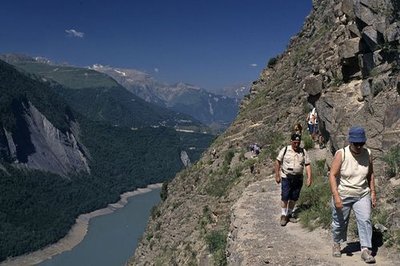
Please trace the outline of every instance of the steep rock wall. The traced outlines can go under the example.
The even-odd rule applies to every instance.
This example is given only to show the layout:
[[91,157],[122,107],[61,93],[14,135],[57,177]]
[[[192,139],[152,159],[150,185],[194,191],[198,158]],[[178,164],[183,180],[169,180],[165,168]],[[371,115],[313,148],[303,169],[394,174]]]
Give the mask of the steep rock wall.
[[[155,209],[145,233],[129,265],[210,265],[225,255],[221,250],[216,253],[209,241],[219,239],[218,235],[229,234],[230,209],[240,196],[244,187],[258,179],[264,178],[273,172],[273,155],[288,137],[294,124],[300,122],[305,126],[306,115],[312,107],[316,107],[320,116],[320,125],[328,147],[328,163],[334,152],[345,145],[348,128],[356,124],[366,127],[369,146],[374,156],[378,185],[380,189],[380,203],[385,204],[386,191],[391,192],[398,182],[387,182],[382,156],[393,146],[399,145],[400,116],[399,51],[400,47],[399,8],[397,1],[381,0],[374,1],[362,0],[324,0],[313,2],[313,10],[306,20],[301,32],[292,38],[285,52],[269,61],[268,67],[263,70],[258,80],[254,81],[250,93],[242,102],[239,115],[232,125],[214,142],[209,151],[216,149],[216,154],[205,153],[199,162],[178,175],[174,180],[163,188],[163,202]],[[249,144],[258,142],[271,156],[243,162],[243,155]],[[387,225],[398,229],[400,214],[395,202],[386,206],[391,213]]]
[[[398,110],[399,104],[399,52],[400,28],[390,1],[347,1],[322,1],[308,18],[301,33],[292,39],[287,51],[278,57],[278,62],[273,66],[264,70],[259,80],[253,83],[252,95],[243,104],[243,109],[246,114],[255,107],[255,103],[263,96],[265,100],[274,99],[275,103],[268,101],[269,106],[260,106],[261,112],[266,115],[261,118],[258,111],[258,118],[250,117],[253,121],[259,119],[273,125],[278,129],[288,132],[295,122],[303,123],[307,111],[312,107],[316,107],[320,117],[320,122],[325,139],[329,142],[332,152],[345,145],[348,128],[353,125],[360,125],[366,127],[369,146],[377,157],[381,157],[394,144],[398,143],[400,119]],[[273,110],[274,117],[268,118],[268,112]],[[383,164],[378,161],[378,170],[382,170]]]
[[24,103],[14,104],[19,106],[16,111],[20,111],[17,117],[17,129],[15,135],[3,129],[5,137],[6,145],[3,144],[3,149],[8,149],[8,157],[16,166],[47,171],[62,175],[81,172],[90,172],[87,159],[84,153],[83,146],[78,142],[76,137],[79,133],[78,126],[75,122],[71,122],[71,131],[62,132],[58,129],[34,106],[30,102]]

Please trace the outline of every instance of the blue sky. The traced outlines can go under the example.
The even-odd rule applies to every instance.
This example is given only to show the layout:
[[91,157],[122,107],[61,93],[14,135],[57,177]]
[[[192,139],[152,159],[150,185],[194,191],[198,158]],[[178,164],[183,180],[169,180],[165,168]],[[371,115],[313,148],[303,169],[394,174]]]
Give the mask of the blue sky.
[[270,58],[284,51],[291,37],[300,31],[306,17],[312,9],[312,0],[145,0],[67,0],[63,1],[59,0],[6,0],[1,2],[0,15],[0,53],[21,53],[33,56],[42,56],[59,63],[67,63],[78,66],[86,66],[100,64],[116,67],[137,69],[148,73],[159,80],[170,83],[182,81],[208,89],[215,89],[255,80]]

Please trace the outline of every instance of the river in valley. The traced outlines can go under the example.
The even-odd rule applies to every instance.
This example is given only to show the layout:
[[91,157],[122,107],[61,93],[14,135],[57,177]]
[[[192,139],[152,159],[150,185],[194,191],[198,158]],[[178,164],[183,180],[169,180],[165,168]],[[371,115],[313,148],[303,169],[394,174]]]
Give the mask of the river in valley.
[[95,217],[90,220],[87,233],[83,240],[70,251],[66,251],[49,259],[37,265],[44,266],[93,266],[115,266],[124,265],[133,254],[139,238],[141,238],[145,229],[152,207],[159,203],[160,199],[160,188],[155,188],[148,192],[138,194],[128,198],[128,203],[122,208],[117,209],[112,213]]

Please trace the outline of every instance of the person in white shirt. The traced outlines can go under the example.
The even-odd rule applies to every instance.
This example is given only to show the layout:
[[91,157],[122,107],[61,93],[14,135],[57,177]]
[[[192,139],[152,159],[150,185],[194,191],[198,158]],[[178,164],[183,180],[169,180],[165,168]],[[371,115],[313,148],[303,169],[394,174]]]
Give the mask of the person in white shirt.
[[282,148],[277,156],[275,166],[275,178],[276,182],[281,184],[281,213],[280,222],[281,226],[285,226],[289,221],[296,222],[296,220],[292,215],[295,204],[299,197],[301,189],[303,185],[303,173],[305,168],[307,176],[306,185],[310,186],[312,182],[312,178],[310,160],[307,151],[300,147],[301,137],[302,136],[295,133],[291,135],[291,145]]
[[307,121],[308,129],[309,133],[314,141],[316,141],[318,137],[318,115],[316,109],[317,108],[313,108],[311,112],[309,113],[307,117]]
[[367,263],[375,263],[375,259],[372,255],[371,249],[372,247],[372,234],[371,207],[376,207],[376,195],[372,159],[370,154],[370,150],[364,147],[366,140],[365,130],[361,127],[351,127],[348,136],[349,145],[344,148],[337,151],[332,162],[329,178],[329,181],[332,194],[332,220],[333,250],[332,255],[335,257],[341,257],[341,243],[347,241],[347,228],[351,210],[354,211],[357,223],[359,239],[361,248],[361,258]]

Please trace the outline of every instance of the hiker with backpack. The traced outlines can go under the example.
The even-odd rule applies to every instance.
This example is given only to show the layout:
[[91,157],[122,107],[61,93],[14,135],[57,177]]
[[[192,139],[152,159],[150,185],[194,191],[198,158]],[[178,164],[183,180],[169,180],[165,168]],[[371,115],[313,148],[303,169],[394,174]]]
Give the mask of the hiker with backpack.
[[303,173],[305,167],[307,176],[306,185],[310,186],[312,182],[312,177],[310,161],[307,151],[300,147],[301,135],[294,133],[291,136],[291,145],[285,147],[281,149],[276,159],[275,168],[275,178],[276,182],[281,184],[281,213],[280,222],[281,226],[285,226],[289,222],[297,222],[296,218],[293,215],[293,211],[295,204],[299,197],[301,189],[303,185]]
[[342,149],[337,150],[332,163],[329,176],[329,181],[332,194],[332,220],[333,250],[332,255],[335,257],[341,257],[341,250],[340,243],[347,241],[347,229],[351,210],[353,210],[356,218],[361,249],[361,258],[367,263],[375,263],[375,259],[372,255],[371,249],[372,247],[372,234],[371,207],[376,207],[376,194],[372,160],[370,150],[364,147],[366,140],[365,130],[361,127],[351,127],[348,134],[349,145]]

